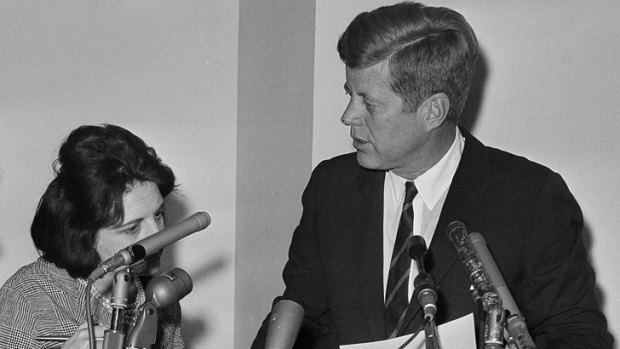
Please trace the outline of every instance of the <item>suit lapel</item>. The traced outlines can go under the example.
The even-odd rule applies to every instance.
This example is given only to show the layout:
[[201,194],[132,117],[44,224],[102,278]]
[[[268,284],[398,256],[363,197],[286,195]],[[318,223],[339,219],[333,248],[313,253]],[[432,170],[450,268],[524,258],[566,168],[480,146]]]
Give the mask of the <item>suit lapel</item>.
[[[426,262],[427,271],[432,274],[439,289],[453,287],[450,280],[444,280],[445,275],[453,268],[462,268],[457,255],[447,235],[446,228],[452,221],[461,221],[467,226],[475,226],[485,215],[481,204],[484,194],[488,188],[487,174],[489,164],[484,147],[477,139],[461,128],[462,133],[466,139],[462,157],[449,189],[438,223],[427,253]],[[406,329],[411,333],[422,326],[423,315],[416,299],[411,298],[410,309],[406,320],[409,324]],[[446,258],[439,258],[439,256],[449,256]],[[436,306],[441,307],[441,303]]]
[[[436,282],[440,283],[449,268],[454,267],[458,258],[451,243],[448,238],[446,230],[448,225],[454,221],[461,221],[467,226],[477,226],[480,220],[485,216],[483,201],[484,194],[489,188],[487,179],[489,163],[483,145],[467,132],[461,130],[466,138],[465,146],[462,157],[452,182],[429,249],[429,263],[428,267],[436,278]],[[437,256],[453,256],[449,258],[434,258]]]
[[356,244],[355,248],[356,264],[358,276],[360,293],[372,334],[373,338],[380,339],[385,337],[383,286],[383,192],[385,172],[363,170],[358,176],[356,180],[359,195],[358,210],[359,215],[358,220],[359,224],[357,232],[353,232],[358,238],[354,240]]
[[[429,246],[427,257],[427,270],[433,275],[438,287],[451,288],[450,280],[444,280],[445,275],[453,268],[462,268],[452,245],[447,236],[446,229],[450,223],[457,220],[464,222],[466,226],[476,226],[487,215],[482,209],[483,196],[489,185],[487,179],[489,164],[484,146],[466,130],[460,129],[466,139],[464,151],[446,198],[434,236]],[[353,224],[354,244],[356,260],[356,271],[360,282],[359,289],[373,338],[380,339],[386,338],[384,316],[383,287],[383,192],[385,172],[362,170],[355,179],[359,196],[351,203],[359,214],[357,218],[358,224]],[[406,321],[406,333],[411,333],[422,326],[422,315],[416,299],[412,299]],[[437,258],[437,256],[450,256],[446,258]]]

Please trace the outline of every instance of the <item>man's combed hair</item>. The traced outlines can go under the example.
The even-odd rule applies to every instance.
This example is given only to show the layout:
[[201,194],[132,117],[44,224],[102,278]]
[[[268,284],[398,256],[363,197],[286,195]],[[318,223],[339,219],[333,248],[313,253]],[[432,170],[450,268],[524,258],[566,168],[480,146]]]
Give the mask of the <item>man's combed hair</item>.
[[124,218],[123,195],[136,183],[151,181],[157,185],[162,196],[165,197],[174,189],[175,177],[171,169],[159,159],[154,149],[146,145],[143,140],[127,130],[118,126],[106,124],[99,126],[82,126],[74,130],[63,143],[59,151],[59,156],[55,163],[55,176],[40,200],[31,228],[32,239],[42,258],[66,270],[73,277],[86,278],[101,261],[95,247],[97,230],[122,222]]
[[448,8],[430,7],[411,2],[405,2],[394,5],[381,7],[375,10],[359,14],[351,23],[339,39],[338,48],[341,60],[351,69],[364,69],[387,60],[389,64],[392,90],[404,100],[408,109],[413,111],[425,99],[436,93],[443,92],[448,96],[451,105],[447,118],[456,123],[464,107],[472,83],[477,54],[477,40],[472,29],[462,15]]

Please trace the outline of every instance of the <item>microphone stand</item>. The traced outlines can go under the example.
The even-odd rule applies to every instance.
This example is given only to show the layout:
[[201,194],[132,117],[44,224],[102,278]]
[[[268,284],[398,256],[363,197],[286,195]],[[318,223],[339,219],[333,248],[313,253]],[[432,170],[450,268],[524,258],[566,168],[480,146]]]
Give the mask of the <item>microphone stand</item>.
[[156,339],[158,322],[158,312],[157,308],[153,302],[146,302],[138,308],[138,317],[135,325],[130,332],[127,338],[127,348],[134,349],[147,349],[152,347],[156,343]]
[[414,280],[414,298],[417,299],[424,312],[424,326],[426,349],[441,349],[438,338],[435,320],[436,308],[436,300],[437,296],[436,291],[436,286],[433,277],[429,273],[423,272],[418,274]]
[[425,319],[424,324],[425,338],[426,336],[425,345],[425,349],[441,349],[438,338],[436,326],[434,321],[432,320]]
[[117,272],[114,277],[114,287],[113,294],[110,305],[112,309],[112,314],[110,328],[104,332],[103,345],[103,349],[124,349],[125,335],[123,327],[123,313],[127,306],[129,285],[131,281],[131,277],[129,271],[123,270]]
[[414,297],[422,308],[424,315],[424,328],[426,349],[441,349],[439,342],[435,320],[437,308],[437,288],[433,276],[425,271],[424,260],[427,249],[424,238],[418,235],[413,235],[408,239],[409,249],[409,255],[415,262],[418,270],[418,274],[414,280]]
[[[192,291],[193,285],[191,278],[183,269],[175,268],[156,277],[149,282],[145,291],[146,300],[137,310],[138,316],[135,324],[125,340],[123,317],[123,312],[127,308],[129,288],[131,281],[131,272],[145,269],[143,263],[136,263],[126,269],[117,272],[114,276],[114,289],[110,305],[112,309],[110,328],[104,332],[103,349],[150,349],[157,342],[158,318],[158,309],[167,307],[179,301]],[[93,284],[99,273],[94,273],[87,279],[86,294],[86,307],[89,337],[89,349],[96,349],[94,334],[94,326],[90,306],[90,293]]]

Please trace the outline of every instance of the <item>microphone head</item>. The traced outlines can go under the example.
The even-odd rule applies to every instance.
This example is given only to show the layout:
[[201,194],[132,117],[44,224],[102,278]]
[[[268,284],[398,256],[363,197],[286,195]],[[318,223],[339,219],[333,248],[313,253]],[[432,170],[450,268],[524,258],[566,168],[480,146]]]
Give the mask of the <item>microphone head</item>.
[[462,229],[466,230],[465,224],[460,221],[452,221],[448,226],[446,231],[447,231],[449,235],[452,231],[454,231],[458,229]]
[[199,226],[198,230],[200,230],[204,229],[211,224],[211,219],[210,215],[206,212],[202,211],[203,212],[198,212],[191,216],[197,220]]
[[462,234],[467,235],[467,230],[464,224],[460,221],[452,221],[448,226],[446,230],[448,236],[451,241],[452,241],[456,238],[457,234]]
[[410,257],[414,260],[424,259],[423,258],[427,251],[427,246],[425,241],[423,237],[418,235],[414,235],[409,237],[407,242],[409,247],[408,252]]
[[470,240],[471,238],[472,243],[476,244],[477,243],[481,243],[486,245],[486,242],[482,234],[475,232],[473,232],[469,234]]
[[190,276],[183,270],[179,268],[174,268],[169,271],[162,274],[150,281],[145,291],[146,301],[152,303],[158,308],[165,308],[179,301],[192,291],[193,287],[193,283]]
[[292,300],[282,299],[274,304],[269,319],[268,327],[265,342],[265,349],[276,349],[293,348],[305,314],[303,307],[298,303]]

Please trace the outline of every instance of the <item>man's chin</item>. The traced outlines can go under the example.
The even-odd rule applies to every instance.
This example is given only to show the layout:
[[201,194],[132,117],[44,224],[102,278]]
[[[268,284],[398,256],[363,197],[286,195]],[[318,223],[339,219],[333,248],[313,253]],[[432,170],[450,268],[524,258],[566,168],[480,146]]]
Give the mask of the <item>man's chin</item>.
[[358,150],[357,153],[357,161],[359,165],[367,169],[373,170],[377,170],[382,169],[378,162],[376,158],[364,152]]

